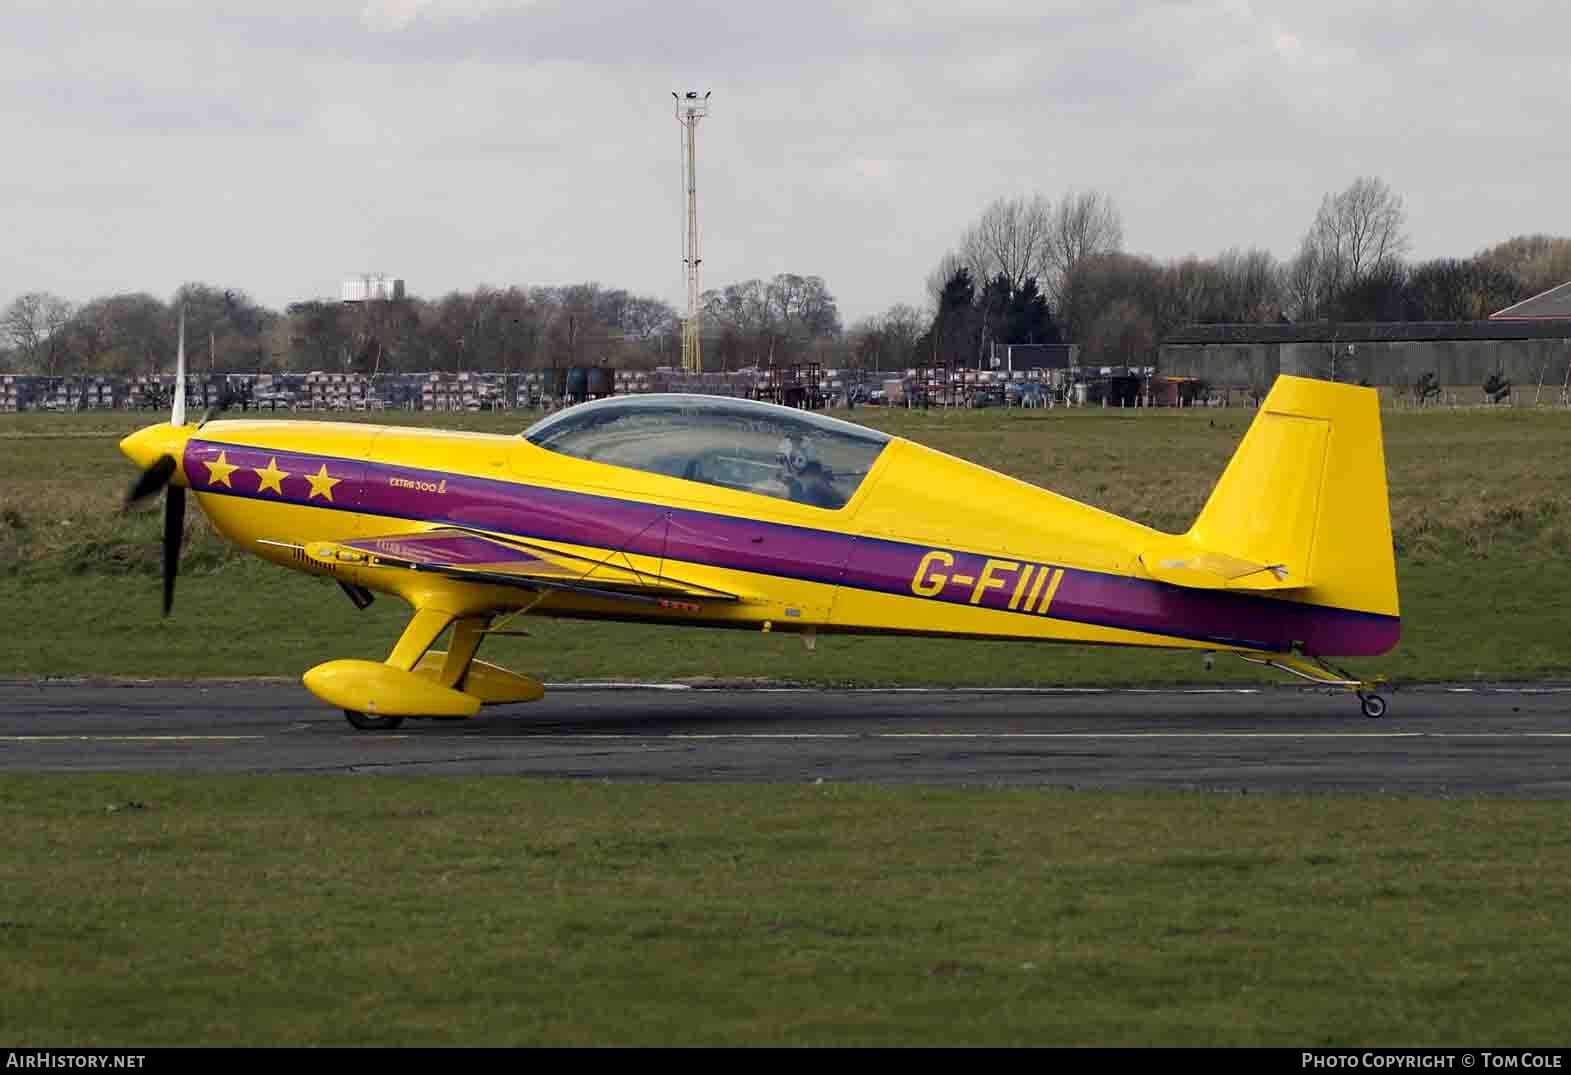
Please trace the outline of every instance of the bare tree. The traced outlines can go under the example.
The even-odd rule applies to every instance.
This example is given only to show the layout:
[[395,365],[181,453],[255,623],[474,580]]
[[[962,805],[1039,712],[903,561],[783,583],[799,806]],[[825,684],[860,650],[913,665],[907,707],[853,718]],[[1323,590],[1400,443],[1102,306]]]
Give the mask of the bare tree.
[[1160,335],[1149,314],[1131,299],[1118,299],[1103,309],[1089,327],[1085,335],[1084,350],[1091,362],[1113,365],[1144,365],[1152,362]]
[[1306,246],[1301,249],[1298,255],[1281,267],[1280,285],[1285,311],[1294,321],[1308,321],[1320,318],[1327,299],[1321,257],[1315,249]]
[[708,352],[719,359],[723,368],[753,364],[779,364],[813,359],[841,337],[841,322],[836,300],[821,276],[781,273],[766,281],[754,279],[707,291],[702,296]]
[[1070,192],[1060,203],[1052,215],[1048,252],[1048,271],[1044,278],[1054,299],[1061,300],[1065,283],[1082,258],[1119,252],[1123,244],[1123,228],[1120,214],[1109,196],[1099,191]]
[[931,320],[929,313],[907,304],[895,304],[882,315],[883,330],[890,341],[896,358],[902,366],[908,361],[917,341]]
[[1571,279],[1571,238],[1538,234],[1516,237],[1501,243],[1478,255],[1476,260],[1509,272],[1520,280],[1527,295],[1535,295]]
[[1118,304],[1122,310],[1137,309],[1145,312],[1148,321],[1154,320],[1150,313],[1161,303],[1162,269],[1148,258],[1118,253],[1087,255],[1079,259],[1063,284],[1057,310],[1060,326],[1066,338],[1088,346],[1094,330],[1106,338],[1110,322],[1106,320],[1106,312]]
[[1402,200],[1381,179],[1361,176],[1340,194],[1326,195],[1289,274],[1289,286],[1302,311],[1315,318],[1339,313],[1335,307],[1342,296],[1377,274],[1386,274],[1400,262],[1409,245]]
[[112,371],[155,373],[174,356],[176,347],[176,323],[171,311],[163,302],[146,293],[123,293],[96,300],[86,308],[102,318],[110,338],[110,348],[104,359],[104,366]]
[[856,366],[873,373],[901,369],[912,363],[916,344],[931,320],[930,315],[909,305],[896,304],[884,312],[862,319],[853,326],[849,334],[849,353]]
[[943,255],[925,280],[925,291],[931,304],[936,308],[941,306],[945,290],[960,268],[967,268],[974,280],[977,274],[961,254],[951,251]]
[[1023,286],[1027,279],[1044,277],[1049,269],[1053,221],[1050,200],[1039,194],[1027,198],[999,199],[990,204],[962,238],[960,256],[977,280],[991,280],[1001,275],[1007,280],[1011,292]]
[[840,320],[836,301],[828,290],[822,277],[783,273],[775,276],[768,285],[765,293],[778,321],[791,335],[809,339],[837,335],[840,331]]
[[1269,251],[1256,248],[1243,253],[1236,248],[1223,252],[1217,259],[1217,268],[1223,280],[1225,320],[1236,323],[1250,323],[1274,320],[1280,315],[1283,302],[1280,265]]
[[46,292],[33,292],[22,295],[11,303],[0,316],[0,330],[13,344],[19,366],[52,376],[60,374],[70,352],[64,330],[70,321],[73,309],[69,301]]

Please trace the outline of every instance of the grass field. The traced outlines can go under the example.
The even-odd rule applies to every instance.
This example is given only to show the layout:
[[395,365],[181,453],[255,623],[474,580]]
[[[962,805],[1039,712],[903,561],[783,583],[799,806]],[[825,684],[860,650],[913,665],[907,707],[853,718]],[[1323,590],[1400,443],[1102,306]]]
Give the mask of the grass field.
[[[641,786],[523,780],[152,775],[11,776],[0,782],[0,1039],[29,1046],[360,1045],[889,1045],[1560,1046],[1571,975],[1571,805],[1553,802],[819,786]],[[113,445],[149,415],[0,417],[0,675],[295,675],[327,657],[383,657],[406,613],[386,599],[358,614],[334,587],[239,557],[192,515],[174,618],[158,618],[158,512],[115,513],[132,471]],[[1358,668],[1416,680],[1570,677],[1571,413],[1498,410],[1388,414],[1387,447],[1404,608],[1404,638],[1396,653]],[[530,640],[500,639],[486,656],[548,679],[770,679],[846,683],[1141,683],[1256,678],[1250,667],[1223,663],[1207,675],[1193,655],[914,640],[822,639],[814,655],[787,637],[539,621]],[[1187,526],[1241,435],[1251,412],[884,413],[859,410],[855,417],[1169,530]],[[437,424],[512,430],[520,416],[413,416]]]
[[658,787],[534,781],[289,777],[35,777],[0,783],[0,1037],[20,1045],[850,1045],[1563,1046],[1571,978],[1571,840],[1564,803],[843,787]]
[[[90,675],[161,676],[296,675],[322,658],[385,656],[407,612],[386,600],[359,615],[332,585],[255,563],[212,535],[193,508],[174,618],[158,619],[158,511],[120,517],[115,510],[133,471],[115,449],[115,440],[153,415],[22,415],[0,417],[0,605],[24,612],[29,626],[0,642],[0,676]],[[1391,655],[1357,664],[1353,670],[1408,681],[1565,678],[1571,669],[1571,412],[1500,409],[1386,413],[1387,450],[1404,617],[1402,643]],[[1221,662],[1208,674],[1193,654],[943,641],[828,638],[811,654],[790,637],[536,620],[529,640],[497,639],[486,646],[490,659],[550,679],[705,678],[847,684],[1063,684],[1260,681],[1261,673],[1241,663]],[[1094,410],[906,412],[862,408],[853,417],[1163,529],[1182,530],[1196,514],[1253,415],[1248,409],[1128,412]],[[510,432],[530,419],[525,414],[398,415],[391,419]]]

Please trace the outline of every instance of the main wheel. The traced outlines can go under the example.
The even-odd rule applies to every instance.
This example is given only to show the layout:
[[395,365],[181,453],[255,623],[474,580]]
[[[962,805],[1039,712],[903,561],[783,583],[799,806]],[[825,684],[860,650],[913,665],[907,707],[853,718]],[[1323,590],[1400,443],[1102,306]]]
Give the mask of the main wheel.
[[1380,718],[1386,713],[1386,702],[1381,696],[1374,694],[1360,695],[1362,706],[1362,710],[1365,716],[1372,719]]
[[372,716],[361,712],[345,709],[344,714],[350,725],[356,729],[362,731],[393,730],[401,726],[405,718],[401,716]]

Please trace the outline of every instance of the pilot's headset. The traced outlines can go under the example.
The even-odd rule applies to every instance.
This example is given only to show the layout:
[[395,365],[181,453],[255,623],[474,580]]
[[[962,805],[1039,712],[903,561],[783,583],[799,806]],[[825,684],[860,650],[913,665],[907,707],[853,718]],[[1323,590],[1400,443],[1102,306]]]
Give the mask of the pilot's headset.
[[816,452],[810,443],[795,437],[787,437],[781,441],[777,449],[777,462],[791,474],[801,474],[809,464],[817,461]]

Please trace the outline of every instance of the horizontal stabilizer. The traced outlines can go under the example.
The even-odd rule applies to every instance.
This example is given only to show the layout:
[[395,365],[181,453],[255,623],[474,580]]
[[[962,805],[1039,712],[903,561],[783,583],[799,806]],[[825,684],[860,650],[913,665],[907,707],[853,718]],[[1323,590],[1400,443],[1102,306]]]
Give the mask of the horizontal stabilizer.
[[1180,539],[1169,546],[1143,552],[1140,556],[1141,563],[1152,578],[1174,585],[1191,588],[1254,591],[1298,589],[1307,585],[1307,580],[1286,564],[1267,564],[1200,549]]

